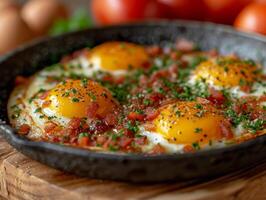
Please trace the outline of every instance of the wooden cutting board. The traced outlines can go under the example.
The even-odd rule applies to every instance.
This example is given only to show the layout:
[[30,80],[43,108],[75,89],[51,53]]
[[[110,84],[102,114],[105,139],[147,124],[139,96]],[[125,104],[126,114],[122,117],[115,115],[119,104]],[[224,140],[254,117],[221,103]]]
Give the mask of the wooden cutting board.
[[266,163],[250,169],[229,175],[213,180],[200,183],[190,182],[183,182],[163,184],[146,185],[140,184],[134,184],[97,180],[77,177],[54,169],[41,164],[26,157],[15,150],[10,146],[0,137],[0,199],[17,199],[30,200],[34,199],[39,200],[43,199],[70,200],[78,200],[82,199],[99,200],[140,199],[151,199],[156,200],[162,199],[171,200],[175,199],[200,200],[207,200],[212,199],[219,200],[230,199],[253,200],[266,200]]

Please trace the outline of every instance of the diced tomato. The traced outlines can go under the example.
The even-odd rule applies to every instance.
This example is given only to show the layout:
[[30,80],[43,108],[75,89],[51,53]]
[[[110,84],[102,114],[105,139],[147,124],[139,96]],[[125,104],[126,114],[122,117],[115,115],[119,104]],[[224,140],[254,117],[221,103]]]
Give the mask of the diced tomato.
[[18,133],[21,135],[27,135],[29,132],[31,128],[30,127],[28,124],[24,124],[20,126],[18,130]]
[[20,85],[25,84],[28,82],[28,78],[26,78],[22,76],[17,76],[15,80],[15,84],[16,86]]
[[144,114],[140,114],[135,112],[130,112],[127,117],[129,120],[134,120],[143,121],[145,117],[145,115]]
[[88,146],[89,145],[89,141],[90,141],[89,137],[85,136],[84,137],[80,137],[78,140],[79,147],[80,146]]
[[97,112],[99,108],[99,104],[95,102],[93,102],[88,106],[87,111],[87,116],[90,118],[95,118],[97,114]]

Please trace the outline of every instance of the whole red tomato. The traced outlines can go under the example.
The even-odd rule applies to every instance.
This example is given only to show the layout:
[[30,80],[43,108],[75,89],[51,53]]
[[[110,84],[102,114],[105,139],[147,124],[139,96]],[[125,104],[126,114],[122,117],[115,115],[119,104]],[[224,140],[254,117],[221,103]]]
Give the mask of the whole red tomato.
[[204,8],[205,6],[203,2],[203,0],[158,0],[158,2],[165,6],[164,8],[167,12],[167,17],[171,18],[186,19],[190,19],[199,20],[203,19],[204,14],[205,10]]
[[94,16],[96,21],[100,24],[104,25],[111,24],[115,24],[129,22],[136,21],[148,18],[155,18],[163,16],[162,11],[163,10],[159,3],[155,0],[92,0],[91,5],[92,12]]
[[243,9],[236,19],[234,25],[237,28],[241,30],[260,33],[266,35],[266,1],[264,2],[261,1],[257,3],[252,3]]
[[217,23],[232,24],[234,21],[239,12],[247,5],[254,0],[204,0],[206,7],[206,20],[215,22]]

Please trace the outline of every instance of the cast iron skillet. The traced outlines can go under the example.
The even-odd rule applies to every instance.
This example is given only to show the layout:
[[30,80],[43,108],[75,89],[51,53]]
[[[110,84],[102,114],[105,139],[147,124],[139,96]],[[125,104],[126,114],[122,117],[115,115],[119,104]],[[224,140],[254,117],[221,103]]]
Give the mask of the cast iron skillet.
[[45,66],[57,62],[61,56],[65,54],[86,46],[93,46],[105,41],[114,40],[122,40],[145,44],[157,44],[164,45],[168,42],[173,42],[178,38],[184,38],[194,41],[203,49],[211,49],[216,48],[223,54],[227,54],[235,52],[241,56],[254,59],[261,62],[266,66],[266,39],[260,36],[250,35],[238,32],[228,27],[206,23],[179,21],[172,22],[165,21],[156,23],[150,22],[140,24],[117,26],[102,28],[96,28],[52,38],[48,38],[40,42],[19,49],[3,58],[0,62],[0,72],[1,76],[0,89],[0,131],[7,141],[19,151],[28,156],[36,160],[56,168],[79,175],[96,178],[138,182],[156,182],[170,180],[196,179],[217,176],[241,169],[264,160],[266,153],[266,135],[244,143],[223,148],[180,155],[164,155],[152,156],[97,153],[79,149],[41,142],[33,142],[19,136],[16,133],[8,124],[6,107],[8,97],[12,89],[15,76],[20,74],[25,75],[30,75]]

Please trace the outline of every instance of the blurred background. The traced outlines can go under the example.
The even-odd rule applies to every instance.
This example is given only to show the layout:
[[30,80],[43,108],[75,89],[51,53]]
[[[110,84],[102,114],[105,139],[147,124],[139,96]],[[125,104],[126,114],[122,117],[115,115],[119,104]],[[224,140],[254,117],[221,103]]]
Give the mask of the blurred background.
[[215,23],[230,25],[240,30],[260,34],[265,37],[266,33],[266,0],[0,0],[0,56],[34,39],[47,36],[59,35],[68,32],[80,30],[96,26],[102,26],[123,23],[130,23],[138,21],[169,19],[181,19],[203,21],[209,21]]

